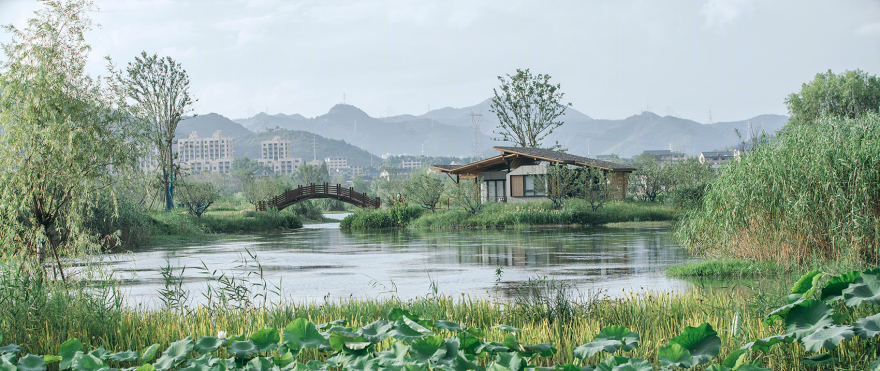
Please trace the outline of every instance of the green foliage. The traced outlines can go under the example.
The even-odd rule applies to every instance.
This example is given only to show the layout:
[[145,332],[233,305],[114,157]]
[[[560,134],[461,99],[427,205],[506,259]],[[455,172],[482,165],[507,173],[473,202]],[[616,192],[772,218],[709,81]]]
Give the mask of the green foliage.
[[110,248],[118,246],[127,247],[134,247],[148,240],[151,234],[151,220],[147,211],[144,206],[138,204],[124,192],[113,192],[109,189],[103,189],[93,196],[96,197],[83,213],[86,217],[83,222],[85,228],[92,233],[98,235],[103,247]]
[[300,186],[306,186],[312,184],[319,184],[330,183],[330,176],[327,168],[326,163],[322,162],[321,165],[310,165],[306,164],[300,165],[297,172],[292,177],[294,185]]
[[178,202],[182,203],[189,211],[193,215],[200,218],[205,211],[219,198],[219,192],[213,184],[208,182],[200,182],[189,179],[185,179],[183,182],[179,183],[178,191],[180,196]]
[[775,262],[743,260],[735,259],[709,259],[672,266],[666,269],[667,275],[675,277],[690,277],[723,278],[760,277],[784,274],[791,269]]
[[672,182],[672,173],[664,169],[659,162],[657,156],[648,153],[644,153],[633,158],[633,165],[638,169],[629,176],[629,184],[630,190],[627,192],[642,200],[654,202],[660,194],[667,191],[670,187]]
[[[552,202],[555,209],[561,209],[565,199],[585,194],[588,175],[588,169],[582,169],[572,166],[551,164],[545,167],[547,173],[534,175],[534,186],[536,193],[544,194]],[[604,185],[604,176],[601,176],[601,184]]]
[[439,203],[442,195],[446,190],[446,182],[439,175],[435,175],[422,171],[414,171],[411,175],[410,179],[404,184],[404,190],[408,201],[416,204],[434,213],[437,204]]
[[242,182],[244,197],[250,204],[256,206],[260,201],[265,202],[272,198],[280,195],[292,186],[290,184],[284,177],[276,176],[275,177],[259,178]]
[[86,12],[94,8],[91,1],[75,0],[67,2],[49,2],[30,19],[24,29],[8,26],[3,27],[10,34],[10,42],[2,45],[5,56],[0,66],[0,127],[0,180],[4,184],[0,196],[0,257],[24,259],[36,262],[42,271],[50,258],[54,262],[52,270],[66,280],[65,266],[77,260],[61,258],[67,256],[79,256],[97,251],[99,246],[83,224],[88,217],[81,212],[88,210],[99,190],[113,183],[119,174],[134,168],[141,127],[113,105],[115,98],[102,82],[85,74],[85,67],[90,49],[83,36],[91,29],[91,21]]
[[243,156],[241,157],[235,157],[231,165],[230,172],[233,176],[244,182],[253,181],[253,173],[260,169],[271,170],[268,166],[260,164],[258,161]]
[[[490,111],[496,114],[499,120],[499,128],[495,133],[501,135],[500,141],[511,142],[520,147],[529,147],[542,148],[542,141],[557,128],[563,124],[558,118],[564,114],[566,107],[572,105],[560,103],[564,96],[560,84],[553,85],[549,81],[551,77],[545,74],[532,75],[528,69],[523,70],[517,69],[516,74],[512,76],[508,74],[506,78],[498,76],[501,86],[497,89],[493,89],[494,95],[492,99]],[[557,150],[561,146],[557,143],[546,149]]]
[[791,122],[798,124],[809,124],[824,116],[857,119],[868,113],[877,114],[880,107],[880,79],[875,75],[869,76],[865,71],[857,70],[836,74],[829,70],[825,73],[818,73],[811,82],[803,84],[799,93],[789,95],[785,101],[791,117]]
[[419,207],[409,206],[402,203],[397,203],[387,209],[383,209],[361,208],[344,218],[340,223],[340,227],[346,229],[366,229],[389,228],[396,228],[405,227],[412,221],[416,219],[423,214],[424,209]]
[[880,257],[880,165],[880,115],[867,114],[858,119],[820,118],[810,125],[788,125],[778,142],[760,145],[741,160],[731,162],[713,183],[703,198],[702,207],[687,214],[678,232],[681,242],[697,253],[717,256],[769,260],[805,260],[814,257],[845,262],[877,262]]

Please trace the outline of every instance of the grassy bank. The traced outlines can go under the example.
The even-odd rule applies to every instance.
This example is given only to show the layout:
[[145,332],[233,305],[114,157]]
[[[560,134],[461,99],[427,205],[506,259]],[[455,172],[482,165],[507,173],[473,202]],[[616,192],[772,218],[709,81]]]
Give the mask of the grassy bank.
[[[639,348],[620,355],[655,360],[660,349],[687,326],[709,323],[720,336],[720,350],[716,362],[751,341],[785,333],[784,324],[766,324],[761,320],[772,308],[785,304],[784,297],[792,280],[786,278],[749,293],[739,291],[692,289],[683,293],[637,293],[611,298],[596,295],[562,303],[551,299],[538,306],[520,302],[505,303],[487,299],[440,297],[429,297],[401,302],[395,299],[373,300],[353,300],[319,303],[288,303],[232,309],[214,306],[179,310],[153,310],[120,306],[115,302],[59,291],[42,302],[41,310],[36,312],[10,310],[9,302],[1,302],[0,329],[3,344],[23,344],[22,353],[59,354],[59,344],[71,338],[79,338],[87,349],[103,347],[109,351],[142,350],[155,343],[163,350],[173,341],[187,337],[214,336],[223,331],[229,334],[251,334],[266,327],[280,330],[297,318],[304,318],[316,324],[342,319],[355,328],[387,317],[391,309],[400,307],[422,318],[453,321],[463,326],[485,329],[485,341],[503,342],[508,332],[491,328],[501,323],[522,329],[517,338],[523,344],[548,343],[560,351],[549,357],[532,359],[539,365],[565,364],[574,361],[573,349],[588,342],[606,326],[624,326],[640,335]],[[829,353],[848,369],[866,369],[880,351],[880,342],[875,339],[846,341]],[[799,370],[806,367],[801,358],[809,354],[799,344],[781,344],[768,351],[752,351],[746,358],[758,359],[766,366],[776,370]],[[298,361],[324,360],[328,353],[305,349],[298,357]],[[864,306],[850,312],[850,316],[863,316],[871,310]],[[598,364],[606,355],[596,355],[585,361],[590,364]],[[387,346],[388,342],[378,344],[378,351]]]
[[174,236],[197,235],[209,233],[242,233],[302,228],[302,222],[299,217],[291,212],[281,211],[260,212],[246,211],[217,211],[211,210],[206,212],[200,217],[182,213],[178,211],[168,213],[161,211],[151,211],[149,215],[152,222],[152,236]]
[[758,277],[776,276],[786,274],[790,274],[795,269],[789,264],[784,264],[771,261],[753,261],[733,259],[719,259],[717,260],[707,260],[687,263],[670,267],[666,270],[666,274],[673,277],[688,278],[735,278]]
[[562,210],[554,210],[550,202],[508,203],[495,203],[485,204],[482,210],[473,214],[461,209],[440,210],[433,212],[408,211],[401,218],[402,213],[391,208],[384,210],[359,210],[351,215],[341,224],[343,228],[377,228],[392,227],[429,228],[481,228],[568,225],[599,226],[611,223],[673,221],[678,219],[680,210],[657,203],[618,201],[607,202],[599,211],[593,212],[588,203],[581,200],[568,200]]

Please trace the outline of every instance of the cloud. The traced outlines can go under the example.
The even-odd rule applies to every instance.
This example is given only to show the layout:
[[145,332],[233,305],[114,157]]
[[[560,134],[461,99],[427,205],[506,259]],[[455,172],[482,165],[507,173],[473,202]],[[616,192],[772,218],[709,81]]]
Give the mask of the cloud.
[[857,29],[855,32],[856,35],[874,37],[880,37],[880,22],[876,22],[874,23],[866,24]]
[[717,28],[723,30],[729,25],[733,23],[746,12],[752,9],[752,0],[709,0],[702,6],[701,11],[705,18],[705,26],[708,28]]

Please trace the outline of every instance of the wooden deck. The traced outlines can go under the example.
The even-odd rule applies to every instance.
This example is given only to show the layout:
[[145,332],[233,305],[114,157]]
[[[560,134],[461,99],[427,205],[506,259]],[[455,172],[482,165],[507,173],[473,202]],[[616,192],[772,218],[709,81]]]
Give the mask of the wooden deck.
[[371,198],[365,194],[354,191],[353,188],[345,188],[338,184],[334,186],[325,183],[323,184],[311,184],[308,186],[300,186],[295,189],[288,190],[281,194],[269,200],[259,202],[256,207],[256,211],[266,211],[270,206],[280,210],[304,200],[319,198],[327,198],[334,199],[361,207],[379,208],[381,204],[379,197]]

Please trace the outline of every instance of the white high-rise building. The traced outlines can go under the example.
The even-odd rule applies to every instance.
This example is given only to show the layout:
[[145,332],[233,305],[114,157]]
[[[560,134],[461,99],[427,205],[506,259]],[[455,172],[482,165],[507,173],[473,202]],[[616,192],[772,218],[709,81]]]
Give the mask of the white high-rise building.
[[291,158],[292,148],[291,141],[281,139],[280,136],[274,136],[271,140],[261,141],[261,158],[257,161],[261,164],[268,166],[277,174],[291,174],[297,171],[302,163],[302,158]]
[[327,165],[327,169],[331,174],[337,172],[347,172],[349,169],[347,158],[338,156],[334,156],[332,157],[328,157],[323,160]]
[[196,132],[192,132],[186,139],[182,139],[178,141],[178,162],[189,171],[194,172],[212,172],[227,173],[230,171],[233,158],[233,151],[232,138],[228,137],[223,137],[221,131],[217,130],[210,138],[199,138]]

